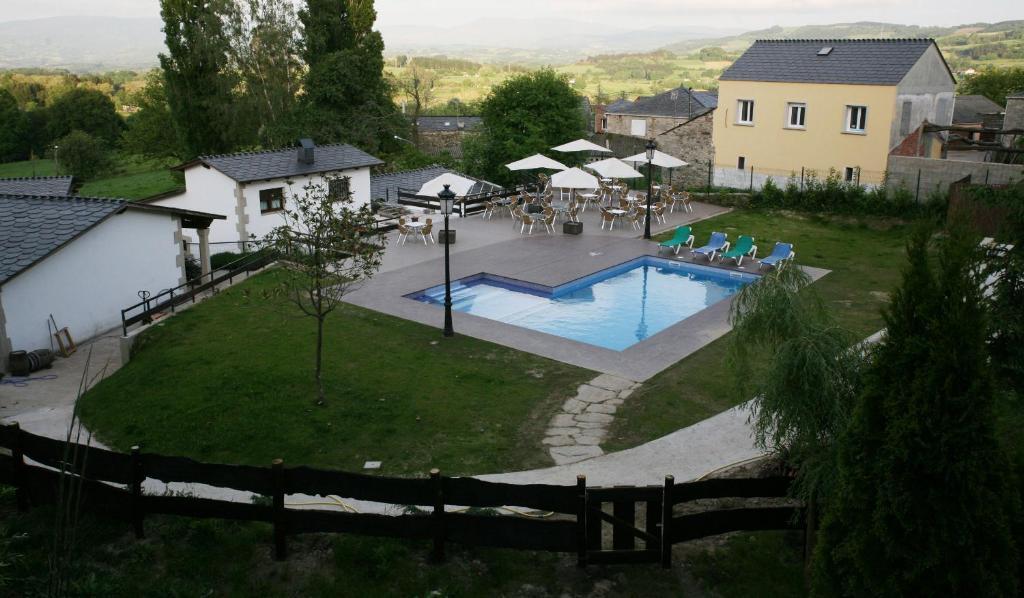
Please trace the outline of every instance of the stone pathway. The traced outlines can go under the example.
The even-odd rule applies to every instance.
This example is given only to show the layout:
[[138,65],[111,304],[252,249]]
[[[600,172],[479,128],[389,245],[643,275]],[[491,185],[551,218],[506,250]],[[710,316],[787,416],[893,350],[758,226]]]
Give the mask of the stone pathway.
[[616,410],[640,384],[637,382],[608,374],[602,374],[588,383],[580,385],[576,396],[567,400],[563,405],[560,413],[551,420],[542,444],[549,446],[549,453],[557,465],[569,464],[605,454],[599,445],[606,436]]

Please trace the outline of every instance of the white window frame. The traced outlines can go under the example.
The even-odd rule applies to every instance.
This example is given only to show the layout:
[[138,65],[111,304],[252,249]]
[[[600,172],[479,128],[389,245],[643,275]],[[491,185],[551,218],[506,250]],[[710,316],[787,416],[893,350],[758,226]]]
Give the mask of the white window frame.
[[[750,99],[737,99],[736,124],[740,125],[751,126],[754,124],[754,120],[755,114],[754,109],[755,107],[754,100]],[[744,110],[745,105],[749,105],[749,110]]]
[[[867,113],[868,107],[863,105],[847,105],[846,108],[844,122],[844,130],[846,133],[861,134],[866,134]],[[858,120],[859,128],[852,127],[852,122],[856,111],[860,111],[860,117]]]
[[642,137],[646,137],[647,133],[647,119],[632,119],[630,125],[630,132],[631,136]]
[[[806,102],[788,102],[787,105],[785,120],[785,128],[789,129],[804,130],[806,129],[806,110],[807,106]],[[794,110],[799,110],[801,123],[793,123]]]

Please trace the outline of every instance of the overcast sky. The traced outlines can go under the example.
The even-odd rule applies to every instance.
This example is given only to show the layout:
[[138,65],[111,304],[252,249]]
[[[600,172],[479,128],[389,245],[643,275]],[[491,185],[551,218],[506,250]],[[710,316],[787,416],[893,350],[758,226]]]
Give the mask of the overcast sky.
[[[777,24],[782,25],[814,24],[868,20],[923,25],[950,25],[983,21],[990,22],[1024,18],[1024,2],[1018,0],[804,0],[514,0],[377,0],[378,26],[386,36],[388,27],[426,24],[434,26],[459,25],[483,18],[540,18],[549,17],[609,23],[631,28],[686,26],[710,26],[757,29]],[[159,16],[158,0],[0,0],[0,21],[53,16],[89,15],[124,16]]]

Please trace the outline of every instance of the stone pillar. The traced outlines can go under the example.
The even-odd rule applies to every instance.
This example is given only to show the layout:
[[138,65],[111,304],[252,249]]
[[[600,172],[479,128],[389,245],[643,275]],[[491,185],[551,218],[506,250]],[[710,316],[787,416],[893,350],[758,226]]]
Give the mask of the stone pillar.
[[204,277],[209,274],[211,270],[209,244],[209,229],[207,228],[197,229],[199,240],[199,259],[201,267],[201,272]]

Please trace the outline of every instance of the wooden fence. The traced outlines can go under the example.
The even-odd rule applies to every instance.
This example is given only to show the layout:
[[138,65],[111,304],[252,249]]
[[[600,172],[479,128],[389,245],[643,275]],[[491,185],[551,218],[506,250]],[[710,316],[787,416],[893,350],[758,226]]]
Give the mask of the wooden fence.
[[[56,502],[61,475],[80,484],[83,511],[95,511],[130,522],[137,537],[143,537],[145,517],[156,514],[272,523],[275,558],[286,558],[288,535],[329,532],[433,540],[433,558],[443,560],[445,542],[501,548],[577,553],[579,564],[657,562],[669,568],[673,543],[734,531],[802,528],[803,510],[800,506],[760,506],[706,510],[675,516],[674,506],[701,499],[736,497],[786,497],[790,478],[718,479],[675,485],[670,475],[663,486],[598,488],[587,486],[585,476],[578,476],[576,486],[526,485],[488,482],[466,477],[445,477],[433,469],[428,478],[393,478],[289,466],[277,459],[268,467],[200,463],[191,459],[143,453],[136,446],[127,454],[67,443],[27,433],[16,425],[0,426],[0,446],[11,454],[0,454],[0,483],[15,486],[19,510]],[[285,504],[286,494],[326,495],[412,507],[399,516],[288,508]],[[240,502],[171,494],[144,494],[142,486],[145,479],[207,485],[250,492],[270,500]],[[446,505],[484,509],[515,506],[550,514],[544,518],[446,511]],[[606,547],[602,525],[611,525],[611,547]],[[75,453],[75,464],[60,465]]]

